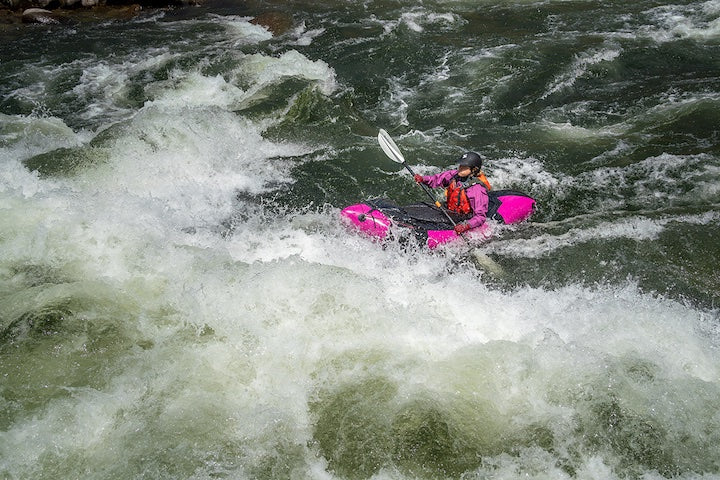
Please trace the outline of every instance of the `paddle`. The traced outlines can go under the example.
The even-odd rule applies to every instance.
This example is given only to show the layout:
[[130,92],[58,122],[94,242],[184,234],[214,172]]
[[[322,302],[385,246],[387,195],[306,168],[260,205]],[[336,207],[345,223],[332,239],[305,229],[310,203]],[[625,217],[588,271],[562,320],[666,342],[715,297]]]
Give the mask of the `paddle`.
[[[378,135],[378,141],[385,154],[392,160],[403,165],[414,178],[415,174],[412,169],[408,166],[401,151],[394,141],[384,129],[380,129]],[[432,193],[425,184],[419,184],[432,201],[443,213],[454,227],[456,223],[442,206],[440,202],[436,200]],[[461,235],[464,239],[466,238],[462,235]]]

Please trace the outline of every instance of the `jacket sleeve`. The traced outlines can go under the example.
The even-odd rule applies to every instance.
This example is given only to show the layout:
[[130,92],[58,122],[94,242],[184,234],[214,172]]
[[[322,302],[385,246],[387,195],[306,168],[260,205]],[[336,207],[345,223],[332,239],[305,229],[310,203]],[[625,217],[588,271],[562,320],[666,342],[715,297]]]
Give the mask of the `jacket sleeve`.
[[467,224],[472,228],[478,227],[485,223],[489,203],[487,191],[480,185],[476,184],[468,188],[466,192],[469,201],[472,208],[473,216],[467,220]]
[[425,183],[432,188],[447,187],[450,183],[450,182],[457,172],[457,170],[449,170],[435,175],[423,176],[424,183]]

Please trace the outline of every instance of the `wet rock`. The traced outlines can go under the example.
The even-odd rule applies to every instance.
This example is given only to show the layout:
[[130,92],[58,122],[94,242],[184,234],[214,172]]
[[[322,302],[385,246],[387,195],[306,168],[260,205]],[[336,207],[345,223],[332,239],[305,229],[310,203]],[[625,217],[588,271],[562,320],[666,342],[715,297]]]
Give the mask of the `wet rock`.
[[22,18],[23,23],[57,24],[60,23],[58,19],[54,17],[51,11],[39,8],[30,8],[23,11]]
[[112,20],[125,20],[130,19],[138,15],[143,9],[141,5],[137,4],[128,4],[130,5],[115,6],[111,7],[105,6],[98,6],[82,11],[87,13],[83,14],[83,19],[90,21],[95,20],[99,21]]
[[102,13],[105,18],[115,19],[116,20],[129,19],[134,17],[138,15],[143,9],[142,5],[135,3],[124,5],[125,6],[110,8],[107,7],[103,8],[99,8],[93,9]]
[[293,26],[293,20],[291,16],[282,12],[272,11],[274,12],[266,12],[259,15],[250,21],[250,23],[264,26],[275,35],[280,35],[288,31]]
[[94,2],[99,0],[62,0],[65,2],[74,2],[69,5],[65,4],[60,8],[53,11],[53,15],[62,23],[73,24],[79,24],[119,20],[128,20],[134,18],[142,11],[142,7],[138,4],[134,4],[118,6],[105,6],[101,0],[99,5],[91,6],[87,6],[89,2]]
[[21,4],[21,0],[0,0],[0,8],[4,8],[15,9],[20,8]]
[[0,25],[9,25],[21,23],[21,16],[9,10],[0,9]]

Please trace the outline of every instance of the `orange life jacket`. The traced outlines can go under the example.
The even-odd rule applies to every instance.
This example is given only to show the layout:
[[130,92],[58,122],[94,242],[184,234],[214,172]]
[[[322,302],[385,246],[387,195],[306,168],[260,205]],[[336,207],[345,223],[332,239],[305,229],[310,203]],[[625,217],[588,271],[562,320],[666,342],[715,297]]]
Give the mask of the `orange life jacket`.
[[463,214],[471,213],[471,206],[463,185],[454,178],[446,189],[447,203],[447,208],[451,211]]
[[488,191],[492,189],[492,188],[487,178],[484,173],[484,172],[481,171],[478,176],[479,181],[484,184]]
[[[466,193],[467,184],[457,181],[458,177],[452,179],[451,183],[446,189],[445,194],[447,198],[447,208],[451,211],[463,214],[467,214],[471,212],[472,208]],[[478,176],[478,178],[485,188],[489,190],[491,189],[490,183],[482,171]]]

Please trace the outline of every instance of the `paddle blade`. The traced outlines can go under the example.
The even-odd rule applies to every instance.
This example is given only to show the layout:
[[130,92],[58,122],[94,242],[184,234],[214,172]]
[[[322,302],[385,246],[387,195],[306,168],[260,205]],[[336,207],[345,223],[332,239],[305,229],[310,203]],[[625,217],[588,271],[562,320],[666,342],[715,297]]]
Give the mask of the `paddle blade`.
[[388,133],[384,129],[380,129],[378,135],[378,141],[382,149],[387,156],[394,161],[398,163],[405,163],[405,160],[400,150]]

